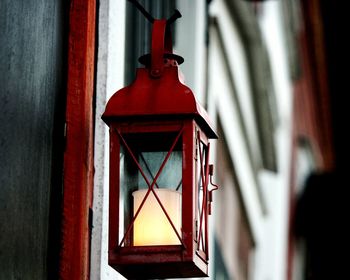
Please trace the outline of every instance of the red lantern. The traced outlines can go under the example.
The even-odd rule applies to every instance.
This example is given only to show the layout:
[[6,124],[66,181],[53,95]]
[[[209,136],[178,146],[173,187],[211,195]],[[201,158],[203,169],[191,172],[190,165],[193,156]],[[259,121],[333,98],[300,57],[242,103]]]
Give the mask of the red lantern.
[[140,57],[147,67],[138,69],[136,79],[132,84],[116,92],[109,100],[102,118],[110,128],[110,174],[109,207],[109,264],[128,279],[143,278],[199,277],[208,275],[208,215],[210,211],[211,191],[208,187],[213,168],[209,163],[209,138],[218,138],[210,124],[206,111],[197,103],[191,90],[179,81],[177,62],[182,62],[182,58],[172,54],[171,39],[166,20],[153,20],[151,55]]

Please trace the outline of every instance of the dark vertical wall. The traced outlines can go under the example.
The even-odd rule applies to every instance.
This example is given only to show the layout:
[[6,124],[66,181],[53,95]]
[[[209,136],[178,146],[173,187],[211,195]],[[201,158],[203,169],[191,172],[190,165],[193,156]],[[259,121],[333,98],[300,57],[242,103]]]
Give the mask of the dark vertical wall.
[[342,9],[341,1],[330,1],[322,0],[320,3],[322,18],[323,29],[325,40],[325,50],[327,62],[327,69],[329,81],[331,110],[332,116],[333,134],[335,154],[336,164],[336,169],[348,175],[350,151],[350,134],[348,133],[349,107],[349,93],[349,66],[350,58],[349,54],[348,25],[348,14],[347,9]]
[[23,1],[1,0],[0,5],[0,279],[55,279],[58,259],[59,225],[63,144],[63,126],[65,87],[65,40],[66,10],[61,1],[49,0],[33,0]]

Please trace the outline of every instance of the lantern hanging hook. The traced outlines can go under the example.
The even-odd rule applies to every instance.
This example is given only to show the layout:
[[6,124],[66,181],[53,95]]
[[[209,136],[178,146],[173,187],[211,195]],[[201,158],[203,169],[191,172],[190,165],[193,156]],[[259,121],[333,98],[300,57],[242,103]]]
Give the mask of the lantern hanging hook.
[[[136,7],[145,17],[149,22],[153,24],[155,19],[154,18],[149,12],[147,12],[145,8],[136,0],[127,0]],[[169,26],[177,20],[177,19],[182,17],[181,12],[180,14],[179,10],[175,9],[174,14],[168,18],[166,22],[168,28],[168,26]]]
[[150,74],[151,78],[159,78],[162,76],[164,65],[176,66],[182,63],[185,60],[180,56],[173,54],[172,47],[172,40],[170,26],[173,23],[179,18],[183,16],[181,14],[176,8],[172,16],[167,19],[156,19],[136,0],[127,0],[131,3],[139,10],[152,25],[151,53],[144,55],[139,58],[139,62],[145,66],[150,69]]
[[154,19],[151,14],[147,12],[143,6],[138,2],[135,0],[127,0],[130,2],[142,13],[149,22],[153,24],[154,20]]
[[171,17],[167,19],[167,27],[168,27],[179,18],[183,17],[182,16],[180,12],[178,11],[180,10],[175,9],[174,13]]

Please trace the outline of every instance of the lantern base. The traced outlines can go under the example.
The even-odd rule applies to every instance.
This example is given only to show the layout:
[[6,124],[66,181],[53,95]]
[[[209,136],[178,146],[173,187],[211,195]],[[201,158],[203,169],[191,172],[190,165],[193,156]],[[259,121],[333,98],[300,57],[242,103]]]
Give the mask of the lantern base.
[[176,263],[171,263],[141,264],[119,265],[112,265],[113,269],[114,268],[127,279],[154,279],[177,278],[181,278],[204,277],[208,277],[208,272],[205,273],[200,269],[192,262],[178,262]]
[[109,264],[121,274],[128,279],[154,279],[177,278],[208,277],[208,267],[207,262],[202,259],[199,255],[195,254],[191,256],[184,257],[181,246],[156,246],[154,247],[141,247],[121,248],[116,252],[109,252]]

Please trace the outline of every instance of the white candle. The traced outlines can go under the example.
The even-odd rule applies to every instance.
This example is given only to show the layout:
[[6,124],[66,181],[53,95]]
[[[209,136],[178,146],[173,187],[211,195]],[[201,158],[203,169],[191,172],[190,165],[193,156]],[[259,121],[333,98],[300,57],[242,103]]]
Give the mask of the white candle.
[[[181,243],[175,232],[154,195],[151,191],[134,223],[133,230],[134,228],[134,246],[169,245],[180,245]],[[179,192],[167,189],[154,189],[161,202],[180,236],[181,238],[181,193]],[[134,215],[135,215],[148,190],[144,189],[133,192],[134,204]]]

